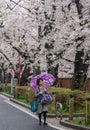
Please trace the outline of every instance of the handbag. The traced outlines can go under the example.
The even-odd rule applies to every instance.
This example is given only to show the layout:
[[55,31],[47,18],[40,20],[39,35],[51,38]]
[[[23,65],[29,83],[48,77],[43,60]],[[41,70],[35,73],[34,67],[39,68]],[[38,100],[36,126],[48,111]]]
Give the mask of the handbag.
[[43,94],[43,97],[40,102],[42,105],[47,105],[52,103],[53,99],[51,95],[47,94]]
[[37,112],[38,106],[38,102],[36,101],[32,101],[30,105],[30,110],[33,112]]

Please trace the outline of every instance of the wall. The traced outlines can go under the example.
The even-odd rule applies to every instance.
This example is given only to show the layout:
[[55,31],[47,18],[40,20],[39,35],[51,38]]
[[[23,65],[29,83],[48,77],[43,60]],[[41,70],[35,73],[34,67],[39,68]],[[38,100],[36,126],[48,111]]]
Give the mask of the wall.
[[[71,88],[72,84],[72,78],[60,78],[58,81],[59,86],[63,88]],[[86,90],[89,90],[90,92],[90,78],[88,78],[88,80],[86,84]]]

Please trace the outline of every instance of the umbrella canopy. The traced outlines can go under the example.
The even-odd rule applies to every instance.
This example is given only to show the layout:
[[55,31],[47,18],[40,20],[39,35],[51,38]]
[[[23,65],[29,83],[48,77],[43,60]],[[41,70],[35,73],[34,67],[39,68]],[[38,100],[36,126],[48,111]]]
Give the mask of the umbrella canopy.
[[52,74],[47,73],[44,73],[40,74],[31,79],[30,83],[30,87],[35,90],[38,86],[37,85],[37,79],[42,78],[44,83],[44,86],[48,88],[48,87],[52,86],[56,79]]

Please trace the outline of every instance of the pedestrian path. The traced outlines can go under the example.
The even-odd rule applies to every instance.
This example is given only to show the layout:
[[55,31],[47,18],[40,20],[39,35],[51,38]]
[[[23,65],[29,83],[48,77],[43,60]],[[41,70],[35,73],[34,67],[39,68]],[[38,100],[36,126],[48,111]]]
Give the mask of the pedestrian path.
[[60,129],[69,130],[74,130],[76,129],[69,128],[64,126],[59,123],[59,121],[60,123],[59,118],[47,118],[47,121],[51,124],[55,126],[59,129],[60,127]]

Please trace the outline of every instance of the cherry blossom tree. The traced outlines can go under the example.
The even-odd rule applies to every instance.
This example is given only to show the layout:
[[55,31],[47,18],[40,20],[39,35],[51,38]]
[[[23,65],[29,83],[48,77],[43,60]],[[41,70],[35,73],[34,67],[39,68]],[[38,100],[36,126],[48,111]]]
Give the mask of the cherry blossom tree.
[[26,77],[31,74],[35,75],[43,71],[45,71],[49,72],[53,74],[58,78],[73,77],[73,84],[72,88],[74,89],[78,89],[78,88],[82,89],[86,82],[90,59],[90,42],[89,44],[90,39],[89,34],[90,36],[90,2],[87,0],[86,1],[82,0],[47,0],[49,1],[43,0],[7,0],[1,0],[0,3],[0,16],[1,26],[0,43],[1,49],[0,53],[8,67],[9,69],[11,65],[15,70],[16,71],[18,67],[18,55],[20,55],[21,69],[24,65],[29,69],[28,73],[29,72]]

